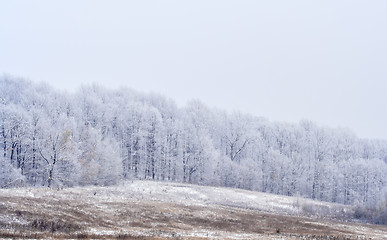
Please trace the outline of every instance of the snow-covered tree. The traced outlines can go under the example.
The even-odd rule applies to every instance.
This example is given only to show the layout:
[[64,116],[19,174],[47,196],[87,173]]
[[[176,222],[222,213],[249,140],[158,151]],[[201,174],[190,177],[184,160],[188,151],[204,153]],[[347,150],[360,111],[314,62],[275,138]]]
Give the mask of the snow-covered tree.
[[5,188],[17,186],[21,186],[24,182],[24,176],[21,174],[20,169],[15,168],[9,161],[9,159],[2,156],[0,156],[0,188]]

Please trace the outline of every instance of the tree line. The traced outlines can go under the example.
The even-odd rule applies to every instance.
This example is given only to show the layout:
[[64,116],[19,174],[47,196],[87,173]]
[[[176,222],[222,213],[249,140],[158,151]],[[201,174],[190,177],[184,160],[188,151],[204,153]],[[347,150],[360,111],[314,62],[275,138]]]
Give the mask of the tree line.
[[347,129],[321,127],[307,120],[295,124],[269,121],[265,119],[237,112],[231,113],[207,107],[199,101],[192,101],[182,108],[178,107],[175,102],[161,95],[140,93],[129,89],[109,90],[95,85],[85,86],[75,93],[58,92],[46,84],[37,84],[3,75],[0,79],[0,152],[0,187],[10,187],[20,185],[57,187],[83,185],[111,185],[122,179],[149,179],[241,188],[290,196],[301,196],[329,202],[374,206],[385,205],[387,189],[387,140],[360,139]]

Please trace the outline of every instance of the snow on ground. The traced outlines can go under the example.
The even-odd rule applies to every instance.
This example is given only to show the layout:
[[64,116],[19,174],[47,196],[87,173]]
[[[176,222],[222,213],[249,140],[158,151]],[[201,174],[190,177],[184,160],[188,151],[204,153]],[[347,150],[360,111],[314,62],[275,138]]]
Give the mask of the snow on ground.
[[84,236],[91,238],[129,238],[140,237],[148,239],[166,238],[211,239],[300,239],[323,239],[322,236],[338,236],[342,239],[386,239],[387,227],[363,224],[341,222],[337,220],[347,218],[353,210],[348,206],[321,202],[295,197],[288,197],[236,189],[166,182],[138,181],[127,181],[112,187],[75,187],[57,191],[43,188],[0,189],[0,236],[10,236],[10,238],[24,237],[36,234],[42,238],[78,238]]
[[[290,197],[264,193],[229,188],[201,186],[195,185],[176,183],[155,182],[147,181],[134,181],[132,182],[126,182],[114,188],[118,194],[125,194],[124,198],[133,197],[137,199],[155,199],[163,201],[206,206],[207,205],[215,205],[240,208],[245,209],[253,209],[273,213],[296,215],[304,213],[305,207],[311,205],[316,209],[325,208],[329,214],[329,209],[339,209],[343,211],[349,212],[353,211],[351,207],[345,205],[321,202],[295,197]],[[109,197],[109,194],[104,195]]]

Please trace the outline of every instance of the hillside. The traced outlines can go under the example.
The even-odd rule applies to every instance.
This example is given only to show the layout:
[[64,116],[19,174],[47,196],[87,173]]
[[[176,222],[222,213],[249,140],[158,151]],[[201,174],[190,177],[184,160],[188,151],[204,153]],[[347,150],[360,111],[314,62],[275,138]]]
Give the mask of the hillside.
[[77,187],[60,190],[52,190],[45,188],[0,189],[0,238],[40,238],[65,239],[69,238],[128,239],[287,239],[366,239],[387,239],[387,226],[382,226],[339,221],[343,219],[349,219],[353,214],[353,208],[343,205],[319,202],[301,198],[280,196],[237,189],[204,186],[176,183],[145,181],[127,181],[112,187]]
[[95,185],[104,186],[125,180],[144,179],[159,181],[187,182],[195,184],[224,186],[290,196],[302,196],[317,200],[348,205],[360,205],[371,210],[361,214],[374,223],[387,223],[386,215],[373,213],[387,212],[387,140],[361,139],[348,130],[321,127],[307,120],[296,124],[271,122],[263,118],[237,112],[231,114],[221,110],[211,109],[195,100],[179,108],[174,101],[160,95],[139,93],[129,89],[109,90],[94,85],[82,88],[74,94],[56,91],[46,84],[38,84],[5,76],[0,77],[0,188],[19,187],[65,187]]

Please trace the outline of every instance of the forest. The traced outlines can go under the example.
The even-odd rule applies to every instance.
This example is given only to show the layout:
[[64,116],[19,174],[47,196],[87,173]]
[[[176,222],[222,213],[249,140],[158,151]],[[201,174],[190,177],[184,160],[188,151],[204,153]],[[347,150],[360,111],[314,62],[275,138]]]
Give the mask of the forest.
[[306,119],[298,123],[277,122],[239,112],[228,113],[222,110],[209,108],[197,99],[180,108],[172,99],[156,94],[147,94],[128,89],[111,90],[95,85],[84,86],[74,93],[58,91],[44,83],[37,83],[8,76],[0,76],[0,188],[9,188],[22,186],[58,188],[87,185],[112,185],[124,179],[139,179],[190,183],[203,185],[233,187],[283,195],[305,197],[323,201],[361,206],[360,217],[365,215],[364,211],[385,212],[376,222],[387,221],[387,140],[357,138],[349,129],[321,127]]

